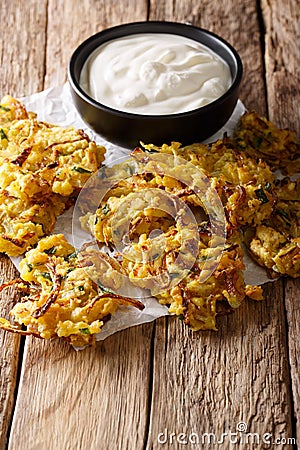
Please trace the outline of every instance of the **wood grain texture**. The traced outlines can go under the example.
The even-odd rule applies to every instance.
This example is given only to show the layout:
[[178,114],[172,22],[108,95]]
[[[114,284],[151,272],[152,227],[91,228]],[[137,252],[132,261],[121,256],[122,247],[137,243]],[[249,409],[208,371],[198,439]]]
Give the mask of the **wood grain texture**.
[[295,423],[294,424],[294,428],[298,444],[300,441],[300,378],[299,347],[300,325],[300,279],[296,280],[290,280],[286,281],[285,294],[285,302],[287,314],[288,338],[289,359],[292,383],[292,392],[294,416]]
[[[280,281],[265,287],[265,302],[247,301],[234,315],[220,319],[219,331],[194,334],[185,328],[181,322],[172,318],[164,319],[119,333],[92,348],[77,353],[63,342],[48,342],[26,338],[21,377],[9,441],[8,450],[28,449],[63,450],[87,449],[92,450],[140,450],[190,448],[179,444],[170,434],[213,433],[220,439],[222,433],[235,432],[238,421],[246,422],[248,433],[271,433],[273,437],[292,437],[292,411],[299,420],[299,335],[300,311],[295,299],[299,299],[299,283],[288,280],[284,296],[284,284]],[[284,74],[289,78],[299,65],[299,58],[290,38],[298,33],[289,15],[290,10],[295,15],[297,0],[288,0],[284,6],[282,0],[262,1],[263,11],[258,11],[259,2],[248,0],[240,2],[218,0],[214,1],[151,0],[147,0],[123,1],[69,0],[27,1],[25,9],[24,2],[7,0],[0,5],[0,10],[7,23],[19,31],[1,42],[1,88],[19,96],[63,83],[66,79],[68,61],[75,47],[88,36],[108,26],[139,20],[170,20],[193,23],[219,33],[236,47],[243,59],[245,74],[240,96],[247,107],[263,114],[269,111],[275,122],[299,129],[296,103],[292,96],[298,91],[284,87]],[[0,430],[3,449],[13,403],[19,341],[17,337],[0,333],[1,379]],[[0,267],[0,274],[7,279],[13,277],[13,267],[5,261]],[[160,445],[158,435],[166,431],[173,444]],[[289,450],[291,446],[282,444],[275,447]],[[272,47],[277,38],[282,48]],[[267,90],[264,78],[265,65],[267,70]],[[237,448],[226,443],[219,448]],[[7,298],[0,304],[8,309]],[[290,107],[294,117],[286,115]],[[3,61],[9,61],[8,67],[4,67]],[[265,38],[265,52],[261,45]],[[254,444],[255,449],[265,448]],[[195,445],[190,449],[203,447]]]
[[[4,449],[6,444],[8,430],[13,410],[15,394],[19,352],[20,340],[19,336],[1,331],[0,334],[0,450]],[[8,313],[13,306],[16,299],[13,288],[9,288],[1,294],[0,303],[0,317],[4,317],[9,318]],[[17,271],[7,258],[1,255],[0,260],[0,282],[15,278],[17,275]]]
[[300,137],[299,91],[300,93],[300,65],[299,67],[300,53],[299,45],[300,39],[300,14],[299,1],[295,0],[284,0],[270,1],[262,0],[262,9],[265,28],[265,60],[269,117],[279,126],[294,129]]
[[[300,15],[299,0],[278,0],[274,2],[262,0],[262,9],[265,28],[265,61],[269,117],[280,127],[294,129],[300,138],[300,110],[299,106],[300,86],[300,51],[299,47],[300,37]],[[300,395],[299,391],[300,381],[299,363],[300,345],[299,335],[300,313],[299,301],[300,297],[300,288],[299,281],[287,280],[285,292],[285,302],[287,315],[288,333],[289,361],[291,372],[294,416],[295,423],[294,428],[297,435],[298,446],[300,446]]]
[[[175,320],[167,319],[167,327],[162,324],[156,326],[154,362],[154,374],[148,444],[147,449],[160,449],[159,434],[163,433],[160,440],[168,436],[169,448],[179,449],[185,448],[176,441],[180,433],[184,433],[188,440],[191,433],[197,433],[200,443],[207,444],[204,433],[212,433],[216,438],[216,442],[221,439],[222,433],[236,433],[238,422],[245,422],[248,433],[257,433],[261,436],[265,433],[270,433],[273,437],[280,436],[290,437],[292,433],[291,424],[287,359],[286,361],[284,306],[282,300],[282,286],[280,282],[265,288],[265,301],[260,303],[248,302],[232,316],[220,319],[219,332],[193,334]],[[216,444],[213,448],[231,448],[226,439],[221,445]],[[292,447],[281,445],[280,449]],[[176,434],[172,441],[171,432]],[[252,448],[264,448],[257,445]],[[237,436],[241,438],[242,433]]]
[[0,2],[1,26],[0,59],[1,80],[0,97],[8,93],[19,97],[43,90],[44,80],[46,29],[46,0],[42,0],[38,2],[31,0],[26,1],[26,7],[22,0],[13,0]]
[[9,450],[19,450],[25,442],[27,450],[54,450],[58,449],[69,450],[82,449],[86,450],[109,449],[142,449],[145,437],[148,405],[148,391],[150,368],[150,348],[152,325],[145,325],[115,335],[94,347],[77,353],[67,344],[60,342],[49,342],[39,341],[29,338],[26,342],[23,370],[21,376],[19,393],[11,433]]
[[147,0],[125,0],[121,2],[117,0],[103,1],[84,0],[86,1],[72,1],[70,0],[62,2],[58,0],[49,0],[48,11],[47,40],[47,53],[45,81],[45,87],[60,85],[67,80],[67,67],[72,53],[81,42],[93,34],[100,31],[105,28],[127,22],[146,20],[147,16]]
[[[46,26],[46,1],[27,0],[24,10],[24,2],[14,0],[7,2],[0,2],[1,31],[0,50],[0,98],[8,93],[19,97],[43,89],[43,84]],[[7,434],[13,410],[20,341],[20,337],[0,331],[0,450],[4,449],[7,441]],[[12,288],[0,295],[0,315],[8,318],[8,313],[17,299]],[[9,259],[1,256],[0,267],[0,277],[1,283],[13,278],[18,274]]]

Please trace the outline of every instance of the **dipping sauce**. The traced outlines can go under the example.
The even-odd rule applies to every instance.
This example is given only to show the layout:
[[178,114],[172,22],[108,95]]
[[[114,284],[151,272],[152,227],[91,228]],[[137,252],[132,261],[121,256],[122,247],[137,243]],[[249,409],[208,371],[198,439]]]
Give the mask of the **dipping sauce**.
[[191,39],[177,35],[161,33],[145,33],[132,35],[109,41],[98,48],[90,55],[83,67],[80,78],[80,85],[87,94],[102,104],[121,111],[145,115],[165,115],[190,111],[212,102],[224,94],[231,85],[231,76],[229,67],[225,61],[209,48]]

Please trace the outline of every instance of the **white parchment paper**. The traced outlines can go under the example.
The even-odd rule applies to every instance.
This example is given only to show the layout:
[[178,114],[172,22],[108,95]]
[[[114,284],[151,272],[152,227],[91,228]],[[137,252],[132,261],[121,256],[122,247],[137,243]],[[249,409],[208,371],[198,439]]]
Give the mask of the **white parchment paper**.
[[[94,140],[105,147],[107,151],[105,161],[106,164],[113,164],[114,161],[129,154],[130,150],[122,148],[107,141],[88,127],[86,123],[82,120],[73,103],[69,86],[66,82],[66,85],[51,88],[47,90],[31,95],[22,99],[27,109],[36,112],[39,120],[45,121],[62,126],[68,126],[72,125],[77,128],[81,128]],[[161,305],[153,298],[142,299],[146,307],[143,311],[139,311],[134,308],[128,307],[120,307],[115,315],[104,326],[101,332],[97,336],[97,340],[102,340],[114,333],[120,330],[136,325],[152,321],[161,316],[168,315],[167,307]],[[246,255],[246,263],[247,269],[245,273],[245,280],[247,284],[262,284],[269,280],[265,271],[257,265]],[[231,134],[235,128],[240,117],[245,111],[243,103],[239,100],[232,115],[225,126],[204,142],[212,142],[222,137],[224,132]],[[58,218],[55,228],[54,233],[63,233],[72,245],[74,241],[72,231],[72,208]],[[12,258],[14,264],[18,267],[20,258]]]

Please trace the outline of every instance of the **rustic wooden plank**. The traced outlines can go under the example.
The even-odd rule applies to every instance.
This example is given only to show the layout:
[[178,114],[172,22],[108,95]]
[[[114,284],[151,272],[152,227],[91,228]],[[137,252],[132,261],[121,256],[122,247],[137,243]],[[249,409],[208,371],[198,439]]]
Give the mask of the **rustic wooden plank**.
[[[117,334],[94,348],[77,353],[73,349],[61,342],[45,342],[34,339],[26,339],[23,367],[9,445],[9,450],[19,450],[21,443],[31,450],[43,448],[47,450],[85,448],[94,450],[107,448],[118,449],[142,449],[147,427],[151,357],[151,340],[153,324],[149,324]],[[147,1],[126,2],[89,0],[82,2],[50,0],[48,5],[47,48],[45,86],[61,84],[66,80],[66,68],[72,52],[79,43],[93,33],[107,26],[137,20],[145,20],[147,16]]]
[[[278,0],[272,3],[264,0],[262,4],[265,27],[265,50],[267,92],[270,118],[280,126],[294,129],[300,138],[299,96],[300,92],[300,53],[299,49],[300,33],[300,17],[299,2],[295,0]],[[289,359],[291,371],[293,400],[295,420],[295,429],[299,446],[300,440],[300,378],[298,358],[300,350],[299,335],[300,313],[299,301],[300,295],[300,288],[299,281],[288,280],[286,284],[285,302],[287,312]]]
[[[248,302],[232,316],[220,320],[219,332],[194,334],[189,331],[175,319],[167,319],[167,326],[160,324],[156,326],[153,393],[148,445],[147,449],[160,449],[166,439],[171,449],[181,449],[180,440],[197,439],[191,434],[195,432],[200,444],[208,444],[206,433],[212,433],[211,444],[222,440],[222,433],[235,433],[240,422],[246,423],[248,433],[258,433],[261,439],[266,432],[272,434],[273,438],[282,436],[291,437],[291,432],[288,379],[288,368],[286,362],[284,310],[282,299],[283,292],[281,282],[266,288],[266,299],[263,303]],[[229,438],[224,438],[224,442],[214,448],[230,448]],[[238,439],[246,435],[238,432]],[[283,445],[277,448],[292,448]],[[252,448],[264,448],[257,445]],[[186,434],[181,438],[180,433]]]
[[46,9],[46,0],[38,1],[30,0],[26,3],[26,7],[22,0],[14,0],[10,1],[4,1],[0,3],[1,21],[0,64],[1,76],[1,84],[0,91],[1,97],[8,93],[19,97],[33,93],[43,89],[43,78],[45,66]]
[[61,84],[67,80],[67,66],[72,53],[81,42],[93,34],[100,31],[105,28],[128,22],[132,22],[147,19],[147,0],[125,0],[121,2],[117,0],[103,1],[96,1],[90,0],[79,2],[66,1],[62,3],[58,0],[49,0],[48,17],[47,54],[47,68],[45,80],[46,87],[55,86]]
[[[6,444],[8,430],[14,405],[14,397],[16,385],[20,340],[19,336],[0,331],[0,450],[4,449]],[[18,274],[14,267],[9,261],[7,257],[1,256],[0,261],[0,272],[1,282],[14,278]],[[0,317],[8,317],[8,313],[14,303],[15,297],[13,294],[13,289],[10,288],[1,295],[0,306]]]
[[152,326],[145,325],[113,336],[96,346],[77,353],[67,344],[60,342],[52,342],[38,341],[30,338],[26,340],[23,369],[12,429],[9,450],[20,450],[21,441],[30,450],[45,449],[49,450],[60,449],[138,449],[142,449],[146,425],[148,402],[147,392],[151,361],[149,353]]
[[[219,440],[223,432],[236,432],[237,423],[246,422],[248,432],[261,434],[271,433],[273,438],[282,436],[291,437],[292,433],[289,370],[287,359],[285,312],[283,298],[282,281],[265,287],[265,301],[260,303],[247,302],[234,316],[222,319],[218,333],[205,333],[193,334],[178,324],[177,320],[166,319],[166,326],[160,323],[156,328],[154,355],[154,371],[152,405],[147,449],[158,449],[162,447],[158,440],[159,433],[165,433],[166,429],[170,447],[175,448],[183,448],[175,439],[184,439],[178,433],[186,433],[186,440],[193,431],[199,435],[200,443],[203,433],[214,433]],[[247,107],[262,113],[267,112],[263,76],[264,70],[260,45],[259,20],[256,1],[238,2],[207,1],[193,2],[166,2],[151,2],[150,19],[175,19],[179,21],[187,21],[209,29],[223,36],[237,48],[244,62],[245,73],[241,96]],[[226,444],[217,448],[229,448],[229,440]],[[282,444],[279,448],[291,448]],[[247,30],[251,30],[251,40]],[[161,358],[165,351],[167,357]],[[164,434],[159,437],[164,440]]]
[[[19,97],[43,89],[44,57],[45,53],[46,1],[37,2],[33,0],[26,1],[26,9],[22,1],[13,0],[0,3],[1,30],[0,53],[0,98],[7,93]],[[14,405],[20,341],[20,337],[0,331],[0,449],[4,449],[6,444],[8,430]],[[8,313],[16,300],[13,289],[9,289],[0,296],[0,315],[8,318]],[[18,273],[8,258],[1,256],[0,265],[0,281],[4,282],[15,277]],[[34,49],[32,43],[34,41]]]
[[295,422],[294,427],[298,444],[300,441],[300,383],[299,374],[300,370],[299,357],[300,315],[300,279],[296,280],[290,280],[286,281],[285,294],[285,302],[287,314],[289,361],[291,373],[294,417]]
[[[234,316],[222,320],[219,333],[193,335],[175,320],[158,320],[156,326],[153,392],[149,434],[145,433],[147,421],[148,387],[151,380],[151,355],[150,348],[153,325],[148,325],[120,333],[94,348],[78,354],[64,344],[27,340],[22,378],[11,435],[10,448],[19,450],[21,445],[31,449],[40,448],[101,448],[137,449],[144,448],[144,438],[148,443],[147,448],[161,448],[157,441],[158,433],[165,429],[177,433],[234,431],[238,420],[247,421],[248,431],[257,432],[283,433],[286,437],[291,430],[289,392],[286,358],[283,294],[281,283],[266,288],[266,301],[260,304],[249,302]],[[266,111],[255,2],[249,1],[240,6],[233,2],[181,2],[153,2],[151,4],[151,18],[172,19],[200,24],[219,32],[237,47],[244,60],[249,56],[242,96],[247,106],[262,112]],[[141,2],[102,2],[98,10],[96,2],[64,2],[64,6],[51,0],[48,9],[48,32],[46,86],[62,83],[66,76],[66,65],[72,50],[83,39],[100,27],[146,18],[139,10]],[[246,28],[254,31],[254,48],[249,37],[239,31]]]
[[273,2],[262,0],[262,7],[265,29],[265,57],[268,105],[270,119],[277,123],[279,126],[293,129],[300,135],[299,95],[300,77],[299,63],[300,57],[299,45],[300,33],[300,19],[299,2],[296,0],[277,0]]

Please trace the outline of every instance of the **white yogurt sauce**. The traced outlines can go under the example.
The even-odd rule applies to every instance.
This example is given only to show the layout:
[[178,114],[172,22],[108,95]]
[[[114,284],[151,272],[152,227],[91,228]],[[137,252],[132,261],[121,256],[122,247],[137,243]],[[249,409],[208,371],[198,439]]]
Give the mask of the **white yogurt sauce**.
[[80,85],[92,98],[109,107],[123,111],[145,115],[161,115],[186,112],[208,104],[223,95],[229,89],[231,82],[230,69],[225,61],[209,48],[191,39],[172,34],[150,33],[132,35],[109,41],[98,48],[92,53],[83,66],[80,78]]

